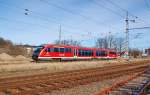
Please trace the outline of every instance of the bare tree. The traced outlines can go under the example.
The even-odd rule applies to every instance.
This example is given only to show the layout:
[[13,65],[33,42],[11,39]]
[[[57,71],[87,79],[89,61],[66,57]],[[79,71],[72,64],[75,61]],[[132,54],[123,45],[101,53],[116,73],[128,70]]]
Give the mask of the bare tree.
[[98,38],[96,42],[96,47],[101,48],[108,48],[117,50],[118,52],[122,52],[123,45],[124,39],[125,38],[118,37],[120,38],[116,38],[112,35],[111,35],[107,38],[108,37]]
[[134,48],[136,49],[130,49],[129,51],[129,55],[135,57],[133,58],[137,58],[137,57],[142,55],[142,51],[139,51],[141,50]]
[[123,44],[125,40],[124,38],[120,37],[119,38],[115,38],[116,46],[116,50],[121,53],[123,48]]
[[103,38],[98,38],[96,42],[96,47],[101,48],[103,47]]
[[8,54],[16,56],[17,55],[26,55],[26,51],[25,48],[22,47],[18,45],[13,44],[11,41],[3,39],[4,38],[0,38],[0,53],[8,53]]
[[114,36],[112,35],[111,34],[108,38],[108,48],[112,48],[113,46],[114,40]]
[[98,38],[96,42],[96,47],[101,48],[108,48],[108,42],[106,37],[102,38]]

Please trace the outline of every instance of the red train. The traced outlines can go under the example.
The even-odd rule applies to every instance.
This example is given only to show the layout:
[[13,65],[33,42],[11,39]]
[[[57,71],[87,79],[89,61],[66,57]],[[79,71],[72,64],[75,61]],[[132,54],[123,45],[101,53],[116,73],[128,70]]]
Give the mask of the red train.
[[33,53],[32,58],[33,59],[37,61],[38,60],[44,59],[45,60],[51,60],[55,59],[60,60],[71,60],[86,59],[113,59],[118,57],[117,52],[114,50],[106,49],[94,48],[90,48],[75,46],[59,45],[54,45],[48,44],[46,45],[40,46],[35,49]]

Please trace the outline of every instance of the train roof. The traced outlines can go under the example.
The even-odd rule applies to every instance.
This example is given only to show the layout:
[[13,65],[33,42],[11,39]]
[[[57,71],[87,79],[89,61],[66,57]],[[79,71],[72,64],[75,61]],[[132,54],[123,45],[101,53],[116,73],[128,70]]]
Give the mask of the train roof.
[[104,50],[115,51],[117,50],[109,49],[101,48],[97,48],[93,47],[95,48],[90,47],[86,47],[78,46],[69,45],[57,44],[43,44],[45,45],[40,45],[46,47],[52,46],[55,47],[64,47],[68,48],[66,47],[70,48],[68,47],[73,48],[78,48],[91,49],[100,50]]

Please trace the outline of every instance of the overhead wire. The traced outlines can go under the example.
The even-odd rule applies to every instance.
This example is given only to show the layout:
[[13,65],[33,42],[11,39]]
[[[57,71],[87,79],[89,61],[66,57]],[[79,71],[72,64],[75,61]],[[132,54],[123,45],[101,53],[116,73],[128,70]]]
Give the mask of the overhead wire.
[[147,0],[143,0],[145,1],[145,4],[148,10],[150,11],[150,6],[148,1]]
[[[79,16],[86,20],[86,21],[95,22],[96,25],[97,23],[97,26],[101,25],[107,27],[109,27],[109,25],[103,22],[98,21],[90,17],[83,15],[79,13],[77,13],[71,10],[65,8],[56,4],[48,2],[47,0],[39,0],[42,1],[44,3],[45,3],[51,6],[55,7],[64,11],[71,14]],[[122,15],[119,16],[124,17]],[[91,0],[89,0],[89,1],[90,1]],[[114,13],[115,13],[115,12],[114,11]],[[117,13],[116,12],[116,14],[117,14]],[[112,28],[113,28],[113,27],[112,26]]]
[[85,20],[89,22],[90,20],[90,22],[94,22],[96,24],[101,25],[107,27],[105,26],[109,26],[105,23],[100,21],[98,21],[92,18],[87,16],[80,13],[75,12],[69,9],[67,9],[57,4],[52,3],[46,0],[39,0],[42,2],[46,4],[54,7],[62,10],[73,15],[79,16],[83,18]]
[[[33,17],[33,14],[39,16],[40,16],[41,19],[48,22],[51,21],[47,18],[45,18],[47,17],[42,14],[38,12],[30,10],[31,9],[26,9],[22,7],[20,7],[16,5],[13,7],[16,7],[19,11],[20,9],[23,10],[27,10],[30,14],[29,13],[30,17],[32,16],[30,15],[31,13]],[[51,16],[52,18],[53,19],[58,20],[56,18]],[[77,30],[79,30],[77,28],[73,27],[74,28]],[[61,23],[56,22],[55,23],[59,24]],[[70,24],[69,27],[72,27]],[[85,32],[87,32],[86,30]],[[27,13],[27,15],[28,15],[28,14]],[[65,24],[65,26],[66,26],[66,25]],[[67,24],[67,26],[68,26],[68,25]],[[65,29],[65,31],[66,31],[66,30]],[[81,30],[80,29],[80,31],[81,31]],[[83,30],[82,31],[83,33]],[[68,32],[69,32],[69,31],[68,30]]]
[[33,25],[40,26],[42,28],[46,29],[49,28],[43,25],[33,23],[22,21],[15,19],[11,20],[13,19],[9,19],[4,17],[0,17],[1,20],[4,20],[10,22],[16,23],[20,23],[28,25]]
[[[38,16],[38,18],[40,18],[42,20],[46,21],[46,22],[52,22],[57,24],[63,24],[64,27],[66,26],[67,28],[74,28],[74,30],[77,30],[77,31],[87,32],[87,30],[85,31],[85,30],[78,29],[78,27],[75,27],[75,25],[67,25],[63,23],[57,22],[58,21],[56,17],[53,17],[53,16],[48,16],[54,20],[56,20],[56,21],[52,21],[52,20],[43,15],[44,15],[38,12],[28,9],[28,12],[30,12],[30,14],[29,14],[30,16],[29,17]],[[13,7],[17,8],[18,10],[25,10],[25,8],[16,5],[13,5]],[[10,8],[10,4],[7,3],[1,2],[0,3],[6,4],[6,5],[9,5]],[[12,7],[12,6],[11,6]],[[35,17],[34,17],[35,18]],[[104,24],[103,25],[104,25]]]
[[[77,13],[70,10],[64,8],[55,4],[53,4],[49,2],[45,0],[39,0],[42,1],[46,1],[46,4],[47,2],[49,6],[50,5],[65,11],[74,15],[77,15],[83,18],[88,21],[96,22],[98,22],[94,20],[96,19],[93,19],[84,15],[80,14]],[[38,13],[40,12],[36,12],[34,11],[30,10],[28,11],[39,16],[43,18],[45,21],[50,21],[45,17],[47,16],[43,16],[43,14]],[[119,14],[119,13],[112,10],[111,9],[104,6],[103,5],[104,8],[110,11],[119,16],[123,18],[123,16]],[[105,24],[103,23],[102,22],[101,25],[105,25],[106,28],[106,22]],[[17,6],[18,9],[20,9],[20,7]],[[54,18],[52,18],[56,20],[58,19]],[[24,10],[24,8],[21,8],[22,9]],[[100,24],[101,23],[98,23],[96,24]]]
[[127,9],[123,8],[111,0],[104,0],[107,2],[111,4],[125,12],[128,12],[129,15],[133,17],[135,18],[133,19],[137,19],[143,22],[144,23],[146,23],[150,25],[150,23],[142,19],[138,16],[135,15],[129,11]]
[[[16,19],[10,19],[10,18],[2,17],[1,15],[0,18],[1,20],[4,20],[9,22],[13,22],[13,23],[21,23],[26,25],[30,25],[31,26],[31,25],[38,26],[44,29],[48,29],[48,27],[42,24],[32,23],[31,22],[26,22],[26,21],[18,20],[17,18]],[[17,6],[13,6],[16,7],[16,9],[18,9],[17,13],[24,14],[25,12],[21,12],[21,11],[24,11],[24,8],[20,9]],[[8,8],[11,8],[11,11],[16,12],[15,10],[13,10],[13,7],[11,7],[10,6],[8,7],[8,6],[4,6]],[[0,5],[2,2],[0,1]],[[31,18],[32,16],[30,16]],[[21,11],[20,11],[21,10]]]
[[125,17],[121,14],[115,11],[108,7],[103,4],[102,5],[102,1],[98,2],[96,0],[92,0],[92,2],[96,5],[105,9],[116,15],[122,17],[120,18],[124,18]]
[[[52,22],[52,23],[60,24],[59,22],[53,21],[49,19],[50,19],[43,15],[43,14],[39,13],[40,12],[32,11],[32,10],[28,9],[28,12],[30,12],[30,14],[28,14],[29,15],[29,17],[32,17],[35,18],[35,16],[38,16],[38,19],[40,19],[46,21],[46,22]],[[38,24],[29,23],[29,22],[18,21],[18,20],[15,20],[13,19],[12,21],[14,20],[14,22],[24,23],[23,24],[38,25],[38,26],[42,26],[43,27],[42,25]],[[26,12],[24,10],[26,9],[22,7],[20,7],[16,5],[12,7],[15,7],[17,9],[22,11],[23,9],[24,13]],[[70,28],[74,28],[74,29],[79,31],[79,29],[77,29],[78,28],[70,25],[65,25],[63,24],[63,26],[65,26]],[[55,17],[53,17],[51,15],[52,19],[58,20]],[[3,21],[4,19],[6,20],[6,19],[9,20],[11,19],[3,18]],[[80,31],[85,32],[85,30],[83,31],[83,30],[80,30]],[[48,28],[48,27],[44,27],[44,28]],[[0,3],[2,3],[1,1]],[[9,7],[10,7],[10,4]],[[2,19],[2,16],[1,19]],[[17,13],[19,13],[17,12]],[[31,14],[32,14],[32,15]],[[68,31],[69,32],[69,31]],[[87,32],[87,31],[86,31]]]
[[[103,1],[102,0],[99,2],[95,0],[91,0],[93,4],[97,5],[97,6],[101,7],[106,10],[118,16],[122,19],[125,19],[125,16],[114,10],[106,6],[105,5]],[[119,31],[120,31],[120,30],[116,29]],[[121,30],[121,31],[122,31],[123,30]],[[116,32],[115,33],[116,35]]]

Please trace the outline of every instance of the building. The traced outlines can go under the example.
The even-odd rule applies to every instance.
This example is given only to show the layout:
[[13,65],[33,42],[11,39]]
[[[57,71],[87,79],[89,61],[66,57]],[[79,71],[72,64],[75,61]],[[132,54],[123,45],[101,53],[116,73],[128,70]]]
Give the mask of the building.
[[145,50],[145,54],[148,56],[150,56],[150,48],[146,49]]

